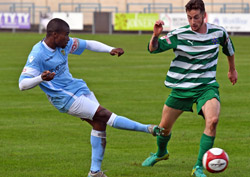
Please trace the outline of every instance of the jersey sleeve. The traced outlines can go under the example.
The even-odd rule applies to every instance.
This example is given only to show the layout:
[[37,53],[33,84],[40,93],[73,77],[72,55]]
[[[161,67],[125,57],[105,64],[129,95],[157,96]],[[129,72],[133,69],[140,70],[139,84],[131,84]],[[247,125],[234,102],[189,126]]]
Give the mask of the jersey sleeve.
[[26,64],[24,67],[22,72],[19,78],[19,82],[25,78],[32,78],[38,76],[42,73],[40,70],[39,57],[41,56],[36,52],[31,52],[28,57]]
[[228,56],[230,56],[234,55],[235,51],[235,49],[233,43],[228,34],[226,31],[227,30],[224,30],[223,39],[221,43],[223,53]]
[[86,48],[86,40],[75,38],[70,38],[71,42],[70,51],[69,53],[78,55],[82,54],[82,53]]
[[[177,37],[176,35],[172,35],[171,31],[170,33],[166,34],[168,35],[163,36],[158,39],[158,46],[157,50],[156,50],[150,53],[159,53],[167,50],[176,48],[177,46]],[[149,48],[148,49],[149,51]]]

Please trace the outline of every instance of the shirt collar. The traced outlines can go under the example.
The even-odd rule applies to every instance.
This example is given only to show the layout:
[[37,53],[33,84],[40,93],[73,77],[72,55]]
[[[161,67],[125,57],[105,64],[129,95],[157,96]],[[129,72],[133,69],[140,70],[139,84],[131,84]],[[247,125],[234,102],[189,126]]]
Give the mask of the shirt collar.
[[52,52],[56,51],[55,50],[49,47],[44,41],[43,39],[42,43],[45,47],[47,49]]

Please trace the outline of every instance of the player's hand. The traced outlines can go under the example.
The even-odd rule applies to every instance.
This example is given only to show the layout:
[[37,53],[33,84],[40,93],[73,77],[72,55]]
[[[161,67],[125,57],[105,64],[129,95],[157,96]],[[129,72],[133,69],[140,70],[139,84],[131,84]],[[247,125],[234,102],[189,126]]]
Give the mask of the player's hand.
[[42,80],[49,81],[53,79],[55,75],[55,74],[53,71],[51,74],[51,72],[47,70],[48,71],[44,71],[41,75]]
[[164,22],[161,20],[157,20],[155,23],[154,27],[154,31],[153,32],[156,37],[157,37],[162,33],[163,29]]
[[110,53],[112,55],[118,55],[118,57],[124,54],[124,50],[121,48],[114,48],[116,49],[112,49]]
[[234,71],[229,71],[228,73],[228,77],[230,81],[232,84],[233,85],[237,82],[238,76],[238,74],[236,70],[232,70]]

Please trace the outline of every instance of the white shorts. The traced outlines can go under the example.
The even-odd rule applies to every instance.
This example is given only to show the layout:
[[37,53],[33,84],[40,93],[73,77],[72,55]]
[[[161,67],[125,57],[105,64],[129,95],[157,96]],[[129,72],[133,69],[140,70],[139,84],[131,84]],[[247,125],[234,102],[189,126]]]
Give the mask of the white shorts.
[[93,92],[90,93],[92,94],[86,95],[82,95],[75,100],[71,106],[67,113],[74,116],[81,118],[83,118],[93,120],[93,116],[94,116],[99,106],[100,105]]

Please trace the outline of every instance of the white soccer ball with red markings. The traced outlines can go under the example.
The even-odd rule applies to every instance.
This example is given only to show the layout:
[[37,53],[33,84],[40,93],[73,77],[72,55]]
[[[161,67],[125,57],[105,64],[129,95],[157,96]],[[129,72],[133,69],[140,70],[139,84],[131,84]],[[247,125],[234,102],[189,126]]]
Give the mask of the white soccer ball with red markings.
[[211,148],[204,154],[203,159],[203,165],[205,169],[209,172],[214,173],[218,173],[223,171],[227,168],[229,159],[228,155],[223,149],[219,148]]

